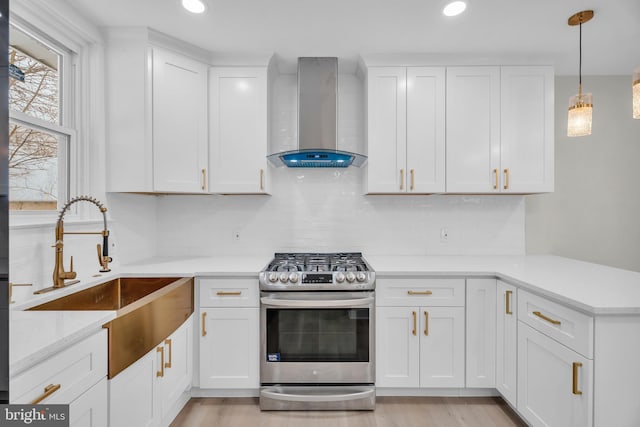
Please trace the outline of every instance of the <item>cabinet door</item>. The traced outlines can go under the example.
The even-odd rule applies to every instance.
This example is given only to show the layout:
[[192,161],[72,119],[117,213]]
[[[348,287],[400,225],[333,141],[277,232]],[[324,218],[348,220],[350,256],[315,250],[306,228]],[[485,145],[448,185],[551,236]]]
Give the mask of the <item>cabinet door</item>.
[[421,307],[419,312],[420,322],[420,328],[418,332],[420,336],[420,387],[465,387],[465,318],[464,307]]
[[592,423],[593,404],[592,361],[580,355],[522,322],[518,322],[518,381],[517,406],[518,410],[532,426],[591,427]]
[[267,151],[267,71],[265,67],[242,68],[213,67],[209,70],[210,92],[210,107],[211,191],[219,193],[266,193]]
[[408,67],[407,72],[407,128],[406,133],[407,187],[408,193],[433,193],[445,191],[445,67]]
[[468,278],[466,286],[466,388],[495,388],[496,346],[496,279],[474,279]]
[[496,388],[508,402],[514,406],[518,403],[516,399],[517,393],[517,298],[516,288],[504,282],[497,280],[496,311],[497,315],[496,334]]
[[204,192],[206,170],[208,161],[207,144],[207,67],[200,63],[161,49],[153,48],[153,162],[154,191],[179,192]]
[[501,172],[503,181],[500,191],[517,193],[546,192],[554,191],[554,79],[552,67],[546,66],[501,67]]
[[446,181],[447,192],[472,193],[487,193],[499,191],[500,165],[500,69],[496,67],[451,67],[447,69],[446,134]]
[[212,309],[200,309],[201,320],[200,343],[200,387],[204,389],[209,388],[229,389],[234,388],[249,388],[258,389],[259,382],[259,308],[214,308]]
[[180,397],[190,386],[192,382],[192,327],[193,317],[190,317],[187,321],[162,343],[164,347],[164,376],[159,380],[162,412],[163,419],[175,403]]
[[419,318],[419,307],[376,307],[376,387],[419,387]]
[[110,426],[150,426],[158,424],[161,415],[159,394],[157,385],[160,360],[158,351],[154,349],[109,381],[109,418]]
[[108,395],[107,378],[105,377],[80,396],[69,405],[69,415],[70,419],[69,423],[70,427],[108,427]]
[[367,173],[367,193],[392,193],[405,192],[407,187],[406,152],[406,67],[370,67],[367,71],[367,128],[368,150]]

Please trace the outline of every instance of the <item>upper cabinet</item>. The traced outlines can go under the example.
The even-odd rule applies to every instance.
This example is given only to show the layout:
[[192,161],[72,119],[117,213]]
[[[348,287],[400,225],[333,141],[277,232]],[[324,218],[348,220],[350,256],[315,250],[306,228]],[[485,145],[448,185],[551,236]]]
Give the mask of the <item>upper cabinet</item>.
[[106,53],[107,113],[107,190],[124,192],[207,193],[208,152],[207,129],[207,65],[152,43],[154,33],[147,29],[109,29]]
[[444,192],[445,185],[445,67],[369,67],[367,71],[367,115],[368,157],[366,183],[366,193],[379,193],[420,194]]
[[259,194],[268,193],[267,160],[267,83],[267,67],[214,67],[209,70],[209,92],[210,160],[211,164],[210,187],[211,192],[227,194]]
[[447,165],[447,193],[532,193],[553,191],[554,143],[553,98],[553,69],[546,66],[514,66],[492,67],[447,67],[447,123],[446,127]]

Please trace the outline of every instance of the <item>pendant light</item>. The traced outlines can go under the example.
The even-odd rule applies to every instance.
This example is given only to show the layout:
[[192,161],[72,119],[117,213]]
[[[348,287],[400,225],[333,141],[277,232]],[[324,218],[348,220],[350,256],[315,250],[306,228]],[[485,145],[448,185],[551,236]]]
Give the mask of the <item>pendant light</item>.
[[640,68],[638,68],[634,70],[632,82],[633,92],[633,119],[640,119]]
[[592,10],[585,10],[572,15],[568,20],[568,24],[571,26],[579,25],[580,30],[579,43],[579,89],[578,94],[571,97],[568,112],[568,120],[567,135],[571,137],[591,135],[592,119],[592,114],[593,106],[591,93],[583,93],[582,88],[581,70],[582,64],[582,24],[587,22],[593,17],[594,13]]

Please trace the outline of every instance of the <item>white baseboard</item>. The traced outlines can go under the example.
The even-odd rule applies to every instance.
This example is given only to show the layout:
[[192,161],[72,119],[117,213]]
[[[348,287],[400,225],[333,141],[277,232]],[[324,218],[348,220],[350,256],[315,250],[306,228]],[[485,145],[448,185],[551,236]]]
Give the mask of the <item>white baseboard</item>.
[[185,390],[180,396],[170,409],[162,420],[160,424],[161,427],[168,427],[173,421],[184,407],[191,397],[190,390]]
[[192,397],[259,397],[259,389],[204,389],[193,387],[190,391]]
[[501,395],[496,389],[486,388],[381,388],[379,386],[376,390],[376,396],[380,397],[387,396],[392,396],[401,397],[405,396],[414,397],[476,397],[499,396]]

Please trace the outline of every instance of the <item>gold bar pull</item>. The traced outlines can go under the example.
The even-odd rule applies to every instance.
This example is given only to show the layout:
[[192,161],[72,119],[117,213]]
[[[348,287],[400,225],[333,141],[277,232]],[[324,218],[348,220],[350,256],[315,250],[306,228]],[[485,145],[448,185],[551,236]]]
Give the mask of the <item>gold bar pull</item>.
[[234,292],[228,291],[218,291],[217,290],[216,295],[221,296],[239,296],[243,293],[240,291],[232,291]]
[[410,290],[406,292],[409,295],[432,295],[432,291],[428,290],[422,291],[416,291]]
[[264,170],[262,169],[260,169],[260,190],[263,191],[264,189]]
[[544,315],[539,311],[533,311],[532,313],[538,317],[552,324],[556,325],[560,325],[561,323],[561,321],[553,319],[549,317]]
[[424,311],[425,319],[425,324],[424,335],[427,336],[429,335],[428,331],[429,327],[429,316],[427,311]]
[[203,337],[207,335],[206,328],[205,317],[206,319],[207,312],[203,312],[202,315],[202,337]]
[[169,351],[168,362],[164,363],[164,367],[167,368],[171,368],[172,362],[172,340],[170,339],[165,339],[164,343],[167,347],[168,346]]
[[505,296],[505,314],[510,315],[514,314],[513,313],[511,309],[511,296],[513,291],[509,290],[507,290]]
[[415,176],[414,169],[411,169],[410,171],[411,181],[410,186],[410,190],[412,190],[413,192],[415,185]]
[[400,169],[400,190],[404,190],[404,179],[405,181],[404,174],[404,169]]
[[415,337],[417,334],[417,314],[414,310],[412,313],[413,321],[413,328],[412,333]]
[[572,364],[573,370],[573,376],[572,393],[575,395],[583,395],[582,391],[578,389],[578,368],[582,367],[584,365],[580,362],[575,362]]
[[504,190],[509,189],[509,170],[510,169],[506,168],[504,169],[505,179]]
[[44,390],[43,394],[42,394],[32,401],[29,403],[34,405],[37,404],[51,395],[61,388],[61,384],[50,384],[44,388]]
[[499,183],[498,180],[498,169],[493,169],[494,179],[494,184],[493,189],[497,190],[498,188]]
[[164,375],[164,369],[165,365],[164,358],[164,347],[160,346],[161,347],[157,347],[157,353],[160,353],[161,360],[160,365],[160,370],[157,371],[156,374],[157,377],[163,377]]
[[202,190],[205,191],[206,191],[206,169],[202,169],[201,171],[202,175]]

